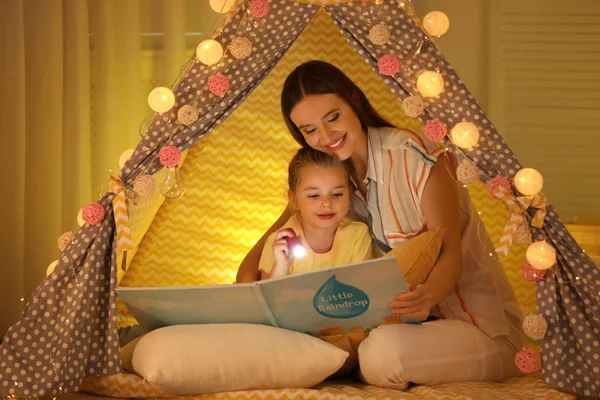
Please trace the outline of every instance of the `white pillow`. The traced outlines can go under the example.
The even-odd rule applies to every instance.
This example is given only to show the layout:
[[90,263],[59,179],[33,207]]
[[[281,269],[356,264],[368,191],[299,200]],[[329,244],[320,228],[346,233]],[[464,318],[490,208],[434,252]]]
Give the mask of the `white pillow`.
[[183,325],[166,327],[151,332],[142,337],[134,350],[132,363],[135,371],[141,376],[164,392],[177,395],[190,395],[239,390],[311,387],[321,382],[340,368],[348,357],[348,353],[317,338],[304,334],[268,326],[249,324],[209,324],[205,325]]

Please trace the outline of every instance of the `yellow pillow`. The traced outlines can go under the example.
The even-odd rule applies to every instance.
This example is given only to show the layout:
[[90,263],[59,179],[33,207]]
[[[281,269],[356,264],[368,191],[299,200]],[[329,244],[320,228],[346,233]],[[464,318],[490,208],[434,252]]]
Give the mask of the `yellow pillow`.
[[439,227],[432,231],[427,231],[422,233],[417,236],[398,245],[383,257],[396,257],[408,283],[414,285],[422,284],[427,278],[438,258],[441,248],[443,237],[443,229]]

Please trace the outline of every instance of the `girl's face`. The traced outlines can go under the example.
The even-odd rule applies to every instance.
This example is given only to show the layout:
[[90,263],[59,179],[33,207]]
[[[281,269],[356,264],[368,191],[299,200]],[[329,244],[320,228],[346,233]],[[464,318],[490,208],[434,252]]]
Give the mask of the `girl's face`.
[[295,193],[290,193],[295,208],[299,211],[304,229],[317,228],[321,229],[336,228],[340,222],[346,215],[350,206],[350,198],[347,174],[343,166],[335,166],[325,167],[314,165],[308,165],[301,168]]
[[359,118],[350,106],[336,94],[323,94],[321,95],[308,95],[295,105],[290,114],[290,118],[301,132],[309,146],[317,150],[334,156],[341,160],[349,159],[366,139],[366,134],[363,130]]

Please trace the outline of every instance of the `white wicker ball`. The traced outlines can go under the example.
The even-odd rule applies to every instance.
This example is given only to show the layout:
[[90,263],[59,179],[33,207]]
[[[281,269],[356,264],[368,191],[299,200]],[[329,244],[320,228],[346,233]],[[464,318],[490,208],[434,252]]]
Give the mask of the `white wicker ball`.
[[177,111],[177,117],[178,121],[184,125],[189,126],[198,120],[199,114],[197,108],[191,105],[184,105]]
[[372,43],[376,45],[383,45],[387,44],[390,38],[390,33],[386,26],[382,24],[377,24],[370,30],[368,36]]
[[58,247],[61,252],[65,251],[64,250],[71,242],[74,238],[74,233],[71,231],[67,231],[62,234],[58,239]]
[[531,242],[531,232],[526,220],[525,219],[517,229],[514,236],[514,242],[522,244]]
[[523,320],[522,324],[523,330],[526,335],[532,339],[536,340],[540,340],[544,338],[548,325],[544,318],[538,314],[531,314],[526,316]]
[[155,193],[156,189],[156,183],[152,176],[148,175],[141,175],[134,179],[133,186],[133,190],[139,195],[143,197],[147,197],[151,196]]
[[468,184],[472,184],[478,181],[480,176],[480,172],[478,168],[474,163],[468,162],[464,162],[459,165],[456,171],[457,175],[457,179],[463,184],[467,185]]
[[248,38],[244,37],[235,37],[229,45],[229,49],[232,55],[237,59],[244,59],[251,55],[252,49],[252,42]]
[[425,105],[421,98],[417,96],[410,96],[402,101],[401,106],[404,113],[409,117],[417,117],[422,114],[425,108]]

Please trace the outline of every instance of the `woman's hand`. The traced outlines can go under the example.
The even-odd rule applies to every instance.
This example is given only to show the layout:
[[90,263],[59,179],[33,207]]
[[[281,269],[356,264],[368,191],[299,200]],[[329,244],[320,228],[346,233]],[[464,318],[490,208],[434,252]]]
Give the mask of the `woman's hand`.
[[286,237],[292,237],[296,236],[294,231],[286,228],[278,231],[272,246],[273,253],[275,261],[275,265],[274,265],[270,275],[271,278],[285,276],[289,274],[289,269],[291,265],[291,260],[289,256],[289,248],[287,242]]
[[390,304],[393,314],[408,318],[417,319],[423,321],[429,317],[430,311],[436,304],[434,304],[434,296],[428,289],[426,285],[419,285],[415,287],[411,285],[409,292],[397,294],[395,301]]

